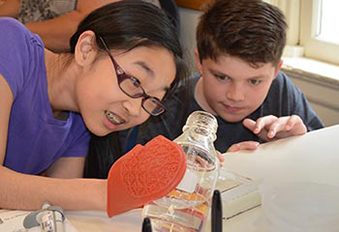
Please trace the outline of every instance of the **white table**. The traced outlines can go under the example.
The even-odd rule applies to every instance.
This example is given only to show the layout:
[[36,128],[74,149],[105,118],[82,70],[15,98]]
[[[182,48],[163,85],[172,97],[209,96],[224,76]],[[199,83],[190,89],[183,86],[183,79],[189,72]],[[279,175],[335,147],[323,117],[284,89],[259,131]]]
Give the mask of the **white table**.
[[80,232],[112,232],[137,232],[141,231],[142,220],[141,217],[141,209],[136,209],[120,215],[110,218],[106,214],[106,212],[98,211],[72,211],[66,212],[66,216],[71,222],[74,227]]
[[241,175],[250,177],[253,179],[259,179],[263,178],[267,180],[280,181],[300,181],[334,185],[339,186],[339,125],[337,125],[319,130],[310,132],[304,135],[292,137],[275,141],[270,143],[263,144],[254,152],[247,152],[229,153],[226,157],[224,168]]
[[[67,212],[66,214],[67,218],[71,221],[72,225],[80,232],[116,232],[136,232],[141,231],[142,220],[141,217],[141,209],[133,210],[124,214],[110,218],[106,216],[105,212],[93,211],[81,211]],[[223,231],[228,232],[253,232],[257,232],[255,225],[258,218],[262,215],[262,211],[261,207],[256,208],[243,214],[237,216],[231,219],[226,222],[224,222]],[[207,222],[205,232],[209,231],[210,226],[210,222]]]
[[[263,179],[277,181],[300,181],[334,185],[339,186],[339,125],[330,127],[309,133],[305,135],[284,139],[261,145],[257,151],[253,152],[240,152],[227,154],[224,167],[232,172],[255,179]],[[66,212],[67,217],[75,228],[80,232],[115,232],[134,232],[141,231],[141,209],[137,209],[112,218],[108,218],[105,212],[91,211],[81,211]],[[258,223],[264,212],[260,206],[254,209],[223,222],[223,229],[227,232],[259,232]],[[204,231],[208,232],[210,227],[210,222],[208,221]]]
[[[305,135],[284,139],[261,145],[257,151],[253,152],[240,152],[227,154],[224,167],[232,172],[255,179],[264,179],[274,181],[301,181],[328,184],[339,186],[339,125],[337,125],[308,133]],[[136,210],[108,219],[104,212],[68,212],[67,216],[75,227],[80,231],[126,231],[130,232],[141,231],[141,210]],[[242,231],[251,232],[258,232],[258,223],[263,214],[262,208],[258,207],[224,222],[224,231],[231,232],[238,232]],[[208,220],[205,231],[209,231],[210,225]]]

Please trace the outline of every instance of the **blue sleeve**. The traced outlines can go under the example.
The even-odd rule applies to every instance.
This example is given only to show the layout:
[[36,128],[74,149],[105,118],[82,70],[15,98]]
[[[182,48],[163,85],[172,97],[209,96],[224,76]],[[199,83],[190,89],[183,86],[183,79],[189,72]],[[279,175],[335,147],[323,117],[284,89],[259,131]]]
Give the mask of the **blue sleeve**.
[[311,107],[307,99],[300,89],[296,86],[294,84],[286,74],[282,72],[280,72],[277,78],[281,83],[282,88],[281,89],[282,93],[284,97],[281,99],[285,99],[281,103],[283,111],[286,111],[286,115],[290,115],[294,114],[300,116],[307,128],[307,131],[310,131],[322,128],[324,127],[324,125],[313,109]]

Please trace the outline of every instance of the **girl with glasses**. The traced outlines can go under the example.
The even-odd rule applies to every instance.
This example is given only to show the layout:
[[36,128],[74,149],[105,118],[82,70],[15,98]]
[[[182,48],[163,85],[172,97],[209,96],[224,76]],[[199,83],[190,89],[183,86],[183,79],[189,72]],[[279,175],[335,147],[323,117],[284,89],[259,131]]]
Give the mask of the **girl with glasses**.
[[144,123],[150,115],[157,116],[166,111],[160,101],[186,77],[186,68],[183,62],[181,48],[176,30],[169,19],[157,6],[141,1],[125,0],[104,6],[92,12],[80,23],[76,32],[70,40],[71,52],[58,54],[45,49],[40,37],[32,33],[19,22],[11,18],[0,18],[0,31],[5,32],[0,34],[0,198],[0,208],[36,210],[47,200],[66,209],[79,210],[83,209],[94,210],[105,210],[107,200],[111,202],[118,199],[110,199],[109,193],[119,189],[110,180],[81,179],[91,133],[97,136],[104,136],[112,132],[123,130]]

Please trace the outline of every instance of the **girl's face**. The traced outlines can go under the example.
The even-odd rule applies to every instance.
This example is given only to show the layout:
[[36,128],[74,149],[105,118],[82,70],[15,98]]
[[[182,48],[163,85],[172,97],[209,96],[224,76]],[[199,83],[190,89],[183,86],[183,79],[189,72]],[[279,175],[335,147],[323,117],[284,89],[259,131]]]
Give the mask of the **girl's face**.
[[[146,94],[152,97],[155,97],[161,100],[170,86],[174,79],[176,74],[176,69],[173,55],[167,49],[156,47],[138,47],[130,51],[126,52],[110,50],[110,52],[114,60],[112,61],[107,53],[99,58],[87,67],[84,67],[76,85],[76,99],[79,111],[81,113],[86,125],[91,132],[99,136],[102,136],[114,131],[123,130],[140,124],[146,121],[150,115],[143,109],[142,104],[144,97],[134,98],[129,96],[121,90],[129,91],[128,86],[121,83],[119,87],[117,74],[123,72],[134,79],[139,81]],[[117,70],[113,63],[114,61],[123,70]]]

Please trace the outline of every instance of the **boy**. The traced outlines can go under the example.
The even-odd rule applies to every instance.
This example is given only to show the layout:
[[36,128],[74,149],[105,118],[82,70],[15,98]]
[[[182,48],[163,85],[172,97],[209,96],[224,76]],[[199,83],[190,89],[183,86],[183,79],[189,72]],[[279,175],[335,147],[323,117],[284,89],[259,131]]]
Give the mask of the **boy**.
[[192,79],[192,91],[189,96],[188,111],[182,110],[182,105],[187,104],[181,100],[180,92],[177,93],[177,98],[173,98],[165,104],[169,112],[157,119],[153,118],[141,127],[138,138],[138,143],[144,143],[158,134],[162,134],[171,139],[176,138],[182,131],[183,122],[179,123],[181,117],[186,119],[189,114],[196,110],[205,110],[216,116],[219,124],[215,144],[217,150],[221,152],[232,151],[243,149],[255,149],[259,143],[290,136],[303,134],[309,131],[323,127],[322,123],[310,106],[303,94],[280,69],[282,65],[281,57],[286,39],[286,24],[284,16],[277,7],[261,1],[217,1],[202,15],[198,24],[196,37],[197,41],[196,64],[200,74]]

